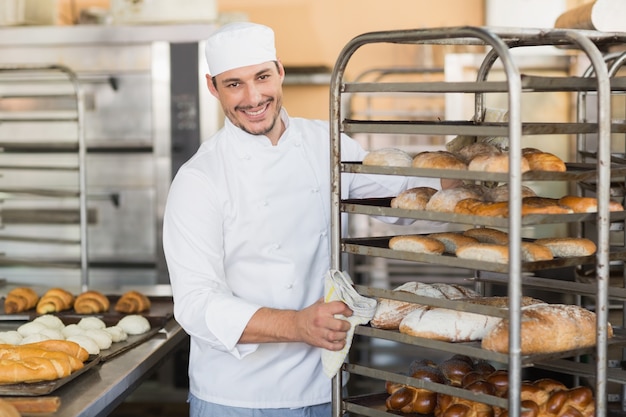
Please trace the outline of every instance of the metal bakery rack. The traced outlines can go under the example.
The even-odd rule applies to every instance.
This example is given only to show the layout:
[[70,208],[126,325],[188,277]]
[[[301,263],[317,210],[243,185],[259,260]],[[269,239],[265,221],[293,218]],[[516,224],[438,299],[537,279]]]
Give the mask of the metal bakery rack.
[[[0,241],[4,243],[0,255],[0,267],[5,268],[60,268],[79,271],[80,285],[83,291],[88,287],[87,237],[88,220],[87,216],[85,159],[86,153],[83,122],[84,106],[82,90],[76,75],[70,68],[60,65],[0,66],[0,218],[1,222]],[[24,246],[39,248],[34,251],[19,251]],[[42,254],[35,257],[32,253]]]
[[[389,290],[356,285],[361,294],[461,310],[505,318],[510,321],[511,333],[508,355],[482,350],[479,343],[447,343],[364,326],[357,327],[355,334],[364,337],[394,341],[405,345],[496,362],[508,369],[510,393],[508,398],[470,394],[462,389],[415,379],[405,375],[355,363],[345,364],[342,371],[362,377],[410,385],[507,408],[510,416],[519,416],[522,410],[519,395],[524,369],[533,368],[559,372],[593,381],[597,417],[608,415],[607,382],[626,384],[626,371],[607,367],[609,347],[624,345],[623,323],[612,323],[616,336],[608,338],[609,301],[624,303],[626,299],[624,285],[610,285],[610,265],[621,264],[626,257],[625,244],[611,245],[610,236],[612,224],[623,224],[626,212],[609,212],[610,184],[624,182],[626,167],[623,158],[612,157],[612,143],[625,140],[626,122],[611,119],[612,96],[626,92],[626,78],[613,73],[607,65],[607,52],[626,45],[626,34],[575,30],[466,27],[367,32],[348,42],[339,55],[332,74],[330,104],[332,247],[332,269],[345,269],[345,254],[398,259],[436,266],[467,268],[477,271],[472,279],[478,290],[483,291],[492,284],[504,286],[510,302],[509,311],[400,293]],[[509,148],[509,174],[463,171],[371,166],[341,159],[340,134],[440,135],[448,138],[462,136],[506,138]],[[390,208],[390,198],[367,200],[343,200],[340,193],[342,173],[409,176],[509,183],[509,217],[499,218]],[[461,260],[453,256],[418,254],[389,250],[389,236],[346,237],[342,233],[342,217],[354,215],[387,216],[448,223],[466,227],[485,226],[506,229],[509,235],[509,264]],[[450,50],[458,46],[475,49],[485,55],[475,80],[466,82],[350,82],[346,80],[346,69],[357,51],[368,45],[402,45],[408,47],[425,44]],[[592,299],[597,319],[596,348],[542,355],[521,355],[520,349],[521,296],[528,288]],[[463,120],[362,120],[345,117],[344,104],[352,95],[390,92],[412,94],[417,101],[422,94],[460,95],[473,101],[474,116]],[[524,231],[556,224],[579,225],[592,224],[597,253],[593,256],[536,262],[522,262],[520,249]],[[522,182],[566,182],[574,187],[583,183],[593,184],[593,191],[598,200],[598,213],[521,216]],[[566,172],[520,172],[521,151],[527,138],[538,134],[570,140],[586,135],[596,137],[592,160],[584,159],[566,163]],[[522,109],[525,95],[539,92],[563,92],[579,96],[592,93],[596,99],[592,115],[572,122],[524,120]],[[537,47],[549,47],[560,53],[572,54],[589,63],[590,71],[582,76],[556,77],[521,73],[516,61],[517,54]],[[333,379],[333,415],[390,416],[385,407],[342,395],[342,372]],[[590,264],[594,279],[582,282],[536,276],[536,272]],[[507,122],[485,122],[483,118],[489,98],[496,95],[506,97]],[[505,79],[489,78],[496,65],[501,66]]]

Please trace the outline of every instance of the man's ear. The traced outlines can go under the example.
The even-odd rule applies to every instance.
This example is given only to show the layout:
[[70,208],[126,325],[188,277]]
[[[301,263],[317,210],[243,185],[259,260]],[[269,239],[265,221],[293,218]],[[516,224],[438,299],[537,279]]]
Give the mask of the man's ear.
[[210,74],[207,74],[205,75],[207,87],[209,91],[213,96],[217,98],[218,97],[218,93],[216,88],[214,84],[213,83],[213,79]]

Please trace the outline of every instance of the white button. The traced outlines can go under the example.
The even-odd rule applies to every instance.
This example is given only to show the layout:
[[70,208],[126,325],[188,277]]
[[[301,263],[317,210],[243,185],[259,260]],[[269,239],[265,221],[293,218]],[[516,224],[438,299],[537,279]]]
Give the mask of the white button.
[[293,288],[293,284],[289,284],[285,287],[288,289],[292,289]]
[[314,188],[310,191],[313,193],[319,193],[320,189],[319,191],[319,188]]
[[322,237],[326,237],[327,235],[327,231],[323,231],[321,234]]

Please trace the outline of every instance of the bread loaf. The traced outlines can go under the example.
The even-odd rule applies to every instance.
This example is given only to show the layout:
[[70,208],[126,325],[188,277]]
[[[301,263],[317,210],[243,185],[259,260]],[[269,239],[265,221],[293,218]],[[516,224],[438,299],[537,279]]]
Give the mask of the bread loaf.
[[413,159],[412,166],[416,168],[436,169],[467,170],[467,165],[463,160],[451,152],[443,151],[425,151],[417,154]]
[[537,214],[568,214],[574,211],[565,206],[561,205],[558,199],[535,196],[537,197],[526,197],[522,199],[522,215]]
[[[502,153],[500,154],[479,154],[472,159],[467,166],[467,169],[471,171],[476,171],[498,173],[509,173],[509,153]],[[530,169],[528,162],[523,156],[520,162],[520,172],[523,173],[529,171]]]
[[82,293],[77,296],[74,305],[74,310],[79,314],[92,314],[108,312],[110,306],[110,302],[107,296],[98,291],[91,290]]
[[[417,388],[412,386],[397,384],[388,384],[387,391],[390,395],[386,400],[386,406],[388,410],[393,410],[408,413],[429,414],[433,412],[437,403],[437,393],[423,388]],[[414,378],[431,382],[443,384],[447,381],[439,369],[435,366],[424,365],[419,367],[409,375]]]
[[509,262],[509,249],[507,245],[494,244],[490,243],[479,243],[473,244],[468,244],[457,249],[456,255],[458,258],[488,262],[500,263],[505,264]]
[[533,148],[524,148],[522,151],[522,156],[527,160],[531,171],[541,171],[562,172],[566,172],[566,166],[563,160],[551,153],[543,152]]
[[489,243],[503,245],[508,245],[509,240],[508,233],[496,229],[484,227],[477,228],[472,228],[465,231],[463,235],[471,237],[482,243]]
[[43,340],[45,341],[35,342],[24,346],[43,349],[51,351],[58,351],[63,352],[76,358],[83,362],[87,361],[89,357],[89,353],[78,344],[67,340]]
[[384,148],[382,149],[374,150],[368,153],[364,158],[362,162],[363,165],[376,166],[407,167],[411,167],[413,159],[408,153],[400,149],[392,148]]
[[71,309],[73,307],[74,297],[71,293],[61,288],[52,288],[47,291],[39,300],[36,307],[36,312],[39,314],[44,314],[58,312]]
[[0,359],[0,384],[12,384],[24,382],[29,383],[42,381],[59,379],[70,375],[70,369],[59,364],[53,359],[38,357],[31,357],[20,360],[4,359]]
[[462,233],[450,232],[440,232],[427,235],[427,237],[433,238],[439,241],[444,244],[444,252],[446,253],[455,254],[458,247],[468,244],[473,243],[479,242],[474,238],[467,236]]
[[151,305],[150,299],[139,291],[132,290],[123,294],[116,303],[114,308],[117,312],[129,314],[133,314],[142,312],[146,311],[150,309]]
[[554,257],[551,250],[545,246],[530,242],[522,242],[520,247],[521,249],[522,261],[527,262],[532,262],[552,260]]
[[395,250],[406,251],[416,253],[432,254],[439,255],[443,254],[445,248],[444,244],[437,240],[436,239],[420,235],[403,235],[392,237],[389,242],[389,248]]
[[501,154],[503,152],[500,148],[493,144],[482,142],[475,142],[461,148],[456,153],[464,162],[468,163],[475,157],[482,154],[493,155]]
[[[596,342],[596,314],[580,306],[563,304],[538,304],[522,308],[521,317],[521,350],[524,355],[565,351],[594,346]],[[508,354],[509,332],[508,320],[504,319],[489,332],[482,340],[482,348],[489,350]],[[611,325],[607,322],[609,338],[613,334]]]
[[26,345],[15,346],[0,348],[0,359],[7,359],[19,361],[32,357],[45,358],[53,360],[53,363],[61,375],[68,375],[72,372],[81,369],[84,365],[84,363],[75,357],[64,352],[58,351],[53,351]]
[[4,310],[6,314],[10,314],[23,312],[32,309],[36,306],[40,296],[32,289],[28,287],[17,287],[8,292],[4,302]]
[[486,202],[471,198],[459,201],[454,208],[454,212],[460,214],[495,217],[508,217],[508,202]]
[[426,210],[431,211],[453,213],[458,202],[462,200],[471,198],[481,200],[485,191],[485,187],[474,185],[465,185],[465,186],[443,189],[436,192],[429,200],[426,206]]
[[[507,202],[510,200],[509,195],[509,184],[505,184],[489,189],[484,195],[484,200],[490,202]],[[536,194],[530,187],[526,186],[521,186],[521,198],[532,197],[536,196]]]
[[597,248],[594,242],[585,238],[578,238],[565,237],[561,238],[546,238],[536,239],[533,243],[547,247],[551,252],[554,257],[562,258],[563,257],[570,257],[589,256],[594,254]]
[[[558,199],[558,204],[562,206],[566,207],[572,210],[572,212],[579,213],[592,213],[598,211],[598,202],[596,198],[592,197],[583,197],[568,195],[569,196],[564,196]],[[613,200],[609,200],[609,211],[624,211],[623,206],[619,203]]]
[[[412,311],[418,308],[420,304],[389,299],[384,298],[380,298],[374,315],[369,324],[373,327],[383,329],[389,329],[394,330],[399,328],[400,323],[404,317]],[[441,299],[451,299],[469,298],[478,296],[477,292],[459,285],[440,283],[430,284],[418,282],[407,282],[394,289],[394,291],[405,292],[417,295]]]
[[437,191],[436,189],[429,187],[415,187],[402,192],[392,199],[390,205],[392,208],[396,208],[414,210],[425,210],[427,204],[430,199]]

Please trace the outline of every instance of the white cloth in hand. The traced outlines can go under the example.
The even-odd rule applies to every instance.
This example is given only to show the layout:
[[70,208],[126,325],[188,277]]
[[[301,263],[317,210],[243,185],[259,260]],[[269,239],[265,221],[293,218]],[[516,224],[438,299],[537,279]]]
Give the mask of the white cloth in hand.
[[353,283],[348,273],[330,269],[325,280],[325,302],[328,302],[337,300],[342,301],[353,311],[353,315],[349,317],[338,315],[334,317],[348,321],[351,326],[347,334],[346,343],[342,350],[337,351],[322,349],[322,362],[324,373],[330,378],[335,376],[343,364],[351,346],[355,328],[357,325],[366,324],[373,318],[377,305],[377,300],[365,297],[357,293],[353,286]]

